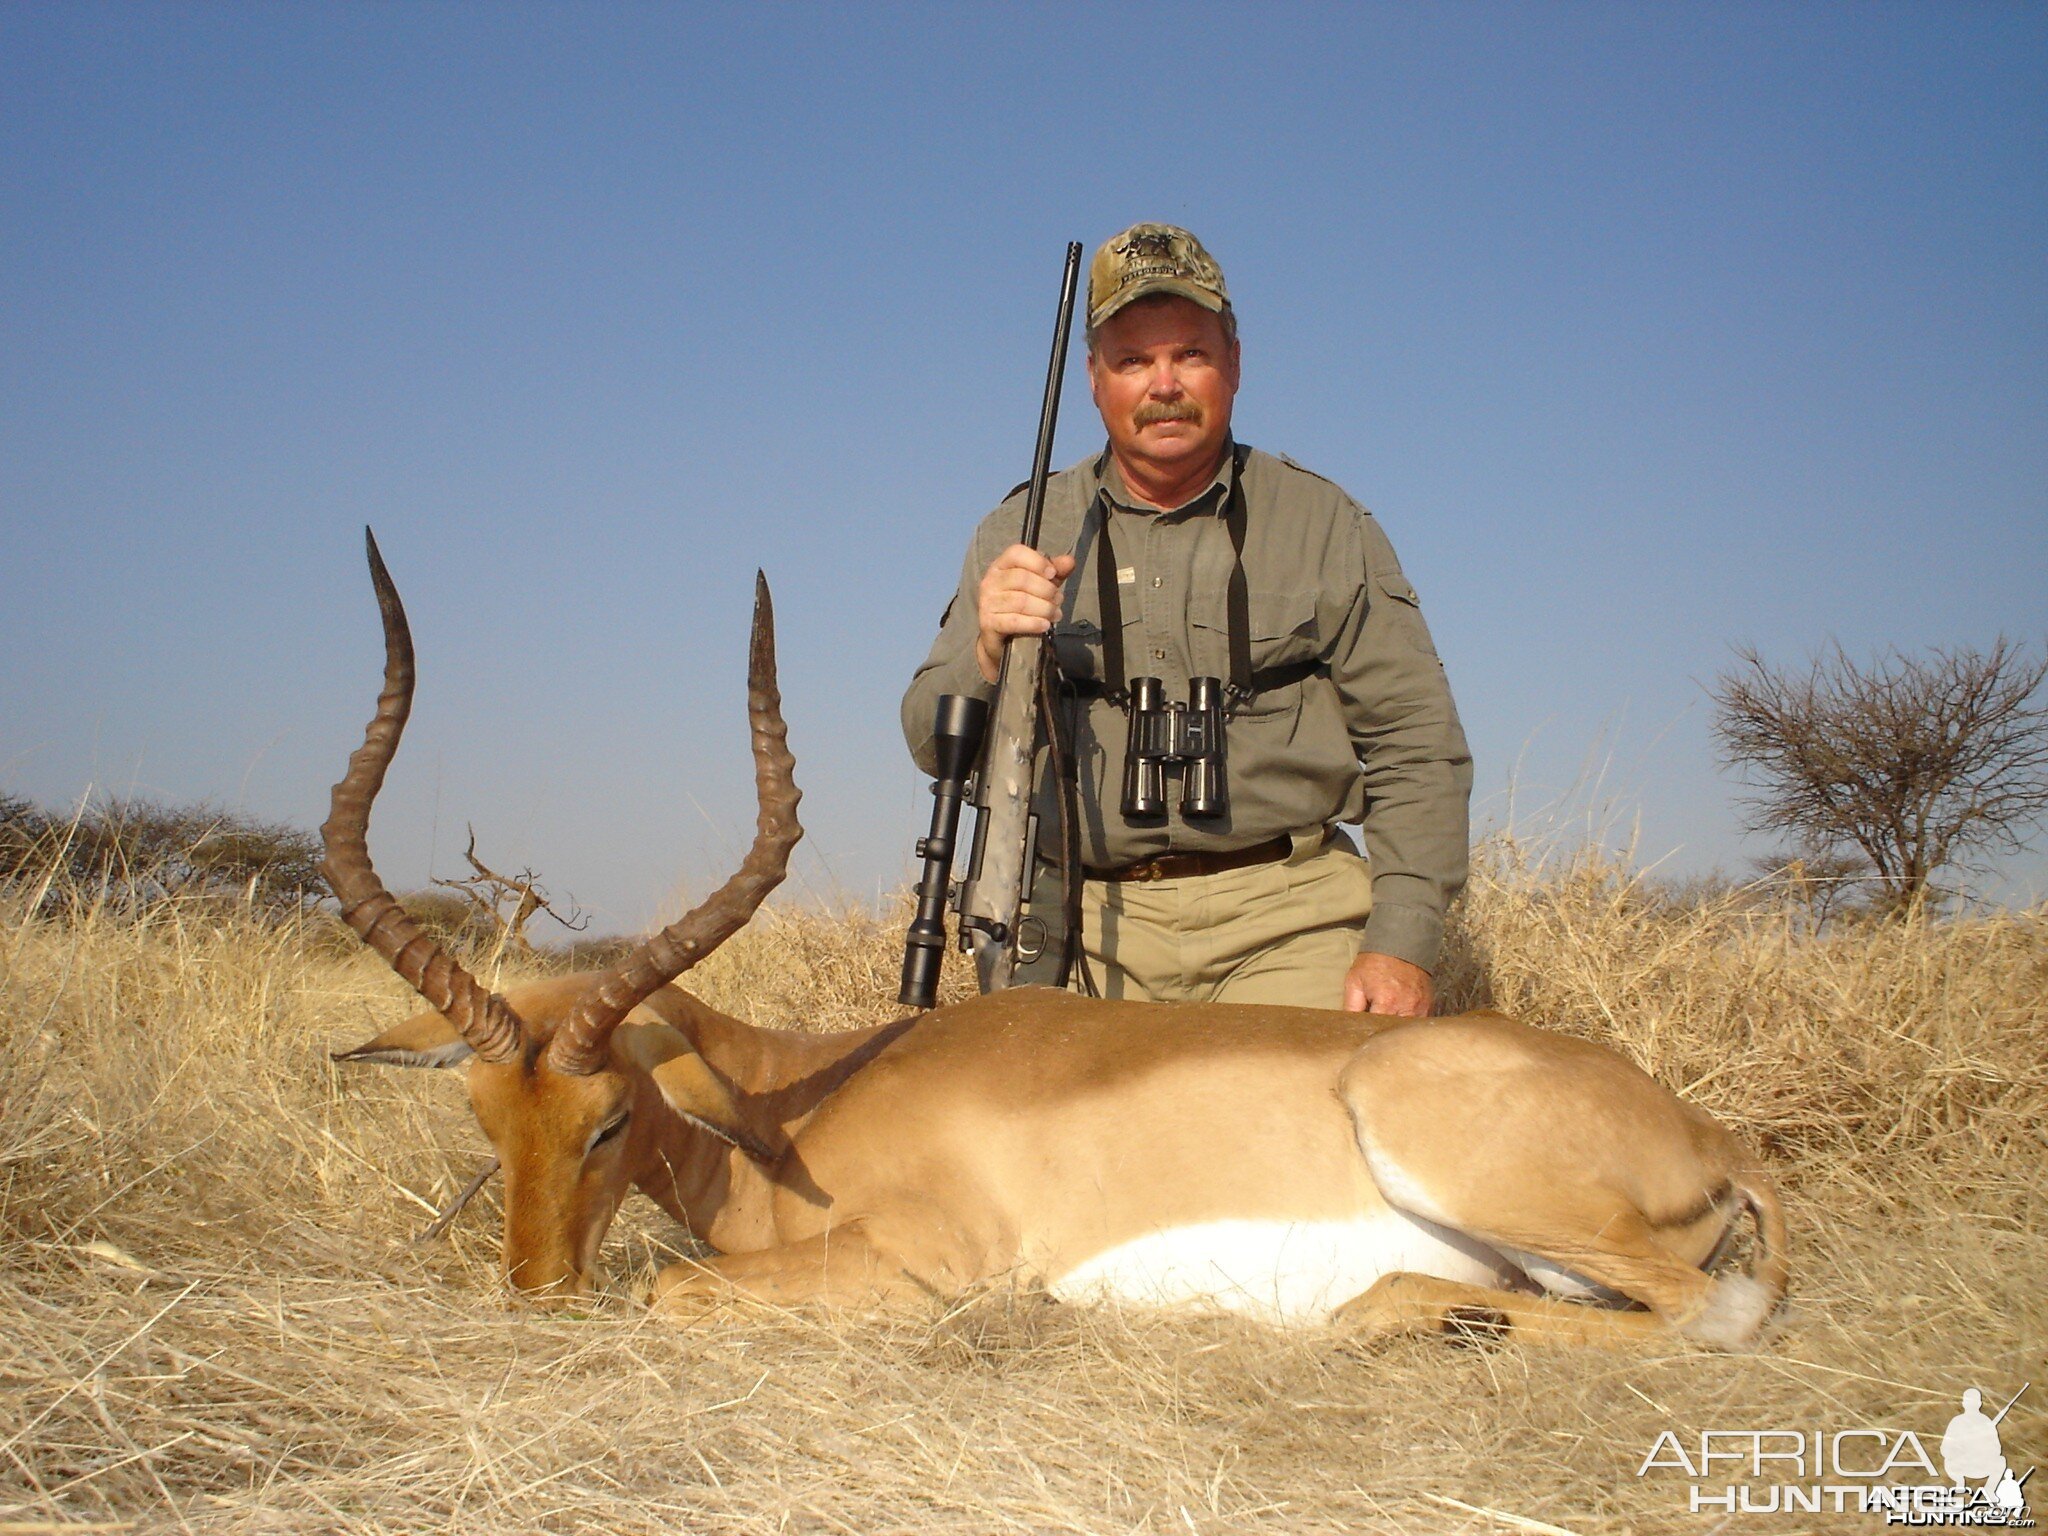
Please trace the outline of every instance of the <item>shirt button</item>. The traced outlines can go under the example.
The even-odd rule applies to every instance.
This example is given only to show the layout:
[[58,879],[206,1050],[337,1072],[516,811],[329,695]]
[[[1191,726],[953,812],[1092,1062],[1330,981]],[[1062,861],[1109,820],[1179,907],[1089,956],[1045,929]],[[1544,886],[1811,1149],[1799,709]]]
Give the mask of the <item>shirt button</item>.
[[1161,648],[1153,648],[1150,653],[1153,660],[1164,660],[1166,656],[1166,652]]
[[1156,574],[1151,580],[1151,586],[1156,589],[1162,586],[1163,582],[1163,578]]

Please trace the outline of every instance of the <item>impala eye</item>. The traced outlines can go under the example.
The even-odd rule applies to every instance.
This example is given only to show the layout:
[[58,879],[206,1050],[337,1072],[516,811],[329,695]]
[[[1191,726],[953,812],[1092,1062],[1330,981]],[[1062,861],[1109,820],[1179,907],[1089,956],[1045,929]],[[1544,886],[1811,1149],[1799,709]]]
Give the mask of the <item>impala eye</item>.
[[591,1140],[586,1150],[586,1155],[615,1138],[625,1129],[630,1119],[630,1113],[622,1113],[597,1131]]

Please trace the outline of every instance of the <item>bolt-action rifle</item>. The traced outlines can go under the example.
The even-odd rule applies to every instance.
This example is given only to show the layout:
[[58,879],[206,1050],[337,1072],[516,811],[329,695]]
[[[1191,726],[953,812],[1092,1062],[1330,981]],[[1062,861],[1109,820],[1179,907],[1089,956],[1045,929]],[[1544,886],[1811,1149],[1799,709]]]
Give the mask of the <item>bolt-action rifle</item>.
[[[946,936],[945,914],[949,899],[959,912],[960,947],[973,950],[984,993],[1009,985],[1019,954],[1026,888],[1032,876],[1037,828],[1031,811],[1040,688],[1044,661],[1044,636],[1018,634],[1005,645],[993,706],[973,696],[945,695],[938,700],[935,738],[938,760],[931,831],[916,846],[924,862],[915,915],[908,931],[899,1001],[919,1007],[933,1006]],[[1038,544],[1082,253],[1080,243],[1068,244],[1059,308],[1020,540],[1035,550]],[[970,799],[978,813],[967,875],[956,884],[951,877],[960,810]]]

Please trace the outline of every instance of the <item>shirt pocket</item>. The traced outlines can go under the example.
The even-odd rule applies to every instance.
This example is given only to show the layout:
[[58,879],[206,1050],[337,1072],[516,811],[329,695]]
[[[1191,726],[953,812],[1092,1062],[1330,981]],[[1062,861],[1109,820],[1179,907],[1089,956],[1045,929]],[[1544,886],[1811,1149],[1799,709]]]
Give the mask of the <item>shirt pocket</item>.
[[[1249,588],[1247,594],[1251,662],[1255,673],[1315,661],[1322,655],[1323,643],[1316,608],[1318,593],[1316,588]],[[1229,645],[1227,600],[1192,618],[1195,630],[1211,632],[1204,649],[1221,660],[1227,672]],[[1242,714],[1261,715],[1289,708],[1299,701],[1301,684],[1297,682],[1263,691],[1239,710]]]
[[[1105,635],[1093,568],[1085,563],[1068,580],[1068,608],[1063,616],[1055,620],[1050,636],[1052,657],[1068,681],[1106,686]],[[1134,586],[1120,588],[1123,646],[1127,677],[1157,670],[1137,663],[1145,657],[1142,618]]]
[[1383,602],[1392,626],[1415,649],[1433,658],[1437,654],[1420,611],[1419,598],[1413,586],[1397,568],[1372,573],[1373,601]]
[[1090,619],[1058,620],[1051,630],[1051,643],[1055,661],[1064,677],[1078,681],[1099,681],[1101,676],[1102,632],[1098,624]]

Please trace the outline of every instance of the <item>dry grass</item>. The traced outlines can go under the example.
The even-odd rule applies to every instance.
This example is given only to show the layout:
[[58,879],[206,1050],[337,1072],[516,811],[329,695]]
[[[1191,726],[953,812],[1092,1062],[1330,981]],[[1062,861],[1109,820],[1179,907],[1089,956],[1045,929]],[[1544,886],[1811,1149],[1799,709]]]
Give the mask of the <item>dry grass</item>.
[[[2018,1462],[2048,1461],[2048,1239],[2043,1232],[2048,1066],[2048,913],[1809,934],[1781,914],[1728,901],[1672,907],[1595,854],[1541,864],[1502,844],[1471,888],[1449,991],[1612,1041],[1766,1145],[1783,1173],[1796,1216],[1797,1308],[1758,1355],[1726,1358],[1680,1349],[1609,1355],[1420,1343],[1364,1352],[1331,1335],[1279,1336],[1236,1323],[1077,1312],[1011,1294],[881,1325],[807,1316],[738,1318],[687,1334],[646,1320],[624,1294],[676,1233],[642,1203],[607,1248],[620,1291],[577,1320],[505,1311],[494,1276],[496,1210],[486,1195],[441,1245],[411,1246],[429,1211],[472,1173],[484,1147],[452,1075],[334,1068],[325,1055],[410,1006],[396,979],[319,931],[276,931],[217,906],[32,918],[19,894],[0,903],[0,1528],[243,1531],[1252,1532],[1705,1530],[1672,1474],[1634,1475],[1661,1429],[1913,1427],[1934,1441],[1965,1384],[2002,1396],[2035,1379],[2002,1431]],[[834,1029],[890,1012],[897,928],[859,915],[780,912],[739,936],[694,981],[708,998],[762,1022]],[[1862,1529],[1865,1519],[1744,1517],[1741,1529]]]

